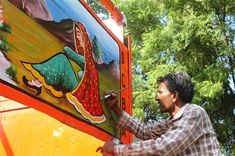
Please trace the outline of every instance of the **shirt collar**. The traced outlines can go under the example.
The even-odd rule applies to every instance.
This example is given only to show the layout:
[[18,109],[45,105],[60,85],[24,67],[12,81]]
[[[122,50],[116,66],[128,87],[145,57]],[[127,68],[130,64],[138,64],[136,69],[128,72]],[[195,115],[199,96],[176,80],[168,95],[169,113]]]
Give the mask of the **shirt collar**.
[[179,111],[173,116],[172,120],[175,120],[181,117],[182,116],[184,111],[189,104],[186,104],[182,107],[181,107]]

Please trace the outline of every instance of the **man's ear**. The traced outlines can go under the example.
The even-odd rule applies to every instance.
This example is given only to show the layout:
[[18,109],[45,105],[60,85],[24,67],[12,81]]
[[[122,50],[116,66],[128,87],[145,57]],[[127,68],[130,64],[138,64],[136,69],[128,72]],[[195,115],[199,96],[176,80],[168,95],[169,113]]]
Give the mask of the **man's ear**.
[[179,97],[178,93],[179,92],[175,91],[173,93],[173,100],[172,98],[173,102],[173,103],[177,101]]

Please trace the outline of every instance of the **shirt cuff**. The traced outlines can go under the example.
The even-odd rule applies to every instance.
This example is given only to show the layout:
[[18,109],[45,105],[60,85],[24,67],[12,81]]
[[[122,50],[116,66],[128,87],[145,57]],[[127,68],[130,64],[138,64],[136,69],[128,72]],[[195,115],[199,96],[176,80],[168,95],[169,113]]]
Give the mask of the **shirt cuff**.
[[123,148],[127,145],[123,145],[119,144],[120,145],[115,145],[114,150],[114,156],[122,156],[123,150]]

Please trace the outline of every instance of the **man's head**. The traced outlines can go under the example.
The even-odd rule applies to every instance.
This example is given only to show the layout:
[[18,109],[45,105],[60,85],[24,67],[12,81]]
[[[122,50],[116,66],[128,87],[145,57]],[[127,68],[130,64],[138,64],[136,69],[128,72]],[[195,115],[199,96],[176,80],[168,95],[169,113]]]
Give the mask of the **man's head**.
[[186,103],[190,103],[192,100],[194,93],[194,87],[190,77],[187,73],[182,72],[179,72],[175,73],[171,73],[159,78],[158,80],[158,84],[159,86],[157,90],[158,94],[156,97],[156,99],[159,103],[161,112],[170,112],[174,111],[174,105],[183,105]]

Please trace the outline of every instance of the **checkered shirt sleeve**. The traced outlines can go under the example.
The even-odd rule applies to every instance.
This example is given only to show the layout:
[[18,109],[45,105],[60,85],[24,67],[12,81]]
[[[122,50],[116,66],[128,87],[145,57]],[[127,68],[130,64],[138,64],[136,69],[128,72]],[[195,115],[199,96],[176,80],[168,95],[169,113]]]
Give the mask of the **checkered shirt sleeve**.
[[[124,113],[120,119],[118,125],[121,128],[123,128],[132,132],[137,136],[145,140],[136,142],[126,145],[119,145],[115,146],[114,150],[114,154],[118,156],[134,156],[157,155],[171,156],[178,155],[188,155],[186,154],[181,154],[188,151],[184,151],[190,147],[203,133],[203,125],[208,126],[201,123],[205,115],[200,109],[192,109],[188,111],[187,110],[187,114],[182,116],[181,118],[175,121],[171,120],[167,120],[161,124],[156,126],[146,126],[130,117],[128,114]],[[203,143],[196,147],[201,150],[206,149],[206,143]],[[193,149],[189,155],[200,155],[197,150]]]
[[152,125],[150,124],[146,126],[145,124],[136,119],[132,117],[128,114],[125,112],[124,111],[117,125],[117,127],[121,128],[121,129],[130,131],[133,134],[135,134],[135,136],[143,140],[151,139],[155,139],[155,138],[160,136],[164,133],[166,132],[166,131],[169,127],[169,120],[166,120],[162,122],[159,124],[154,124]]

